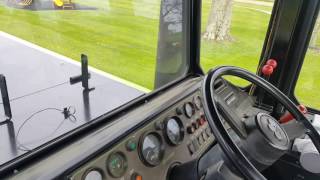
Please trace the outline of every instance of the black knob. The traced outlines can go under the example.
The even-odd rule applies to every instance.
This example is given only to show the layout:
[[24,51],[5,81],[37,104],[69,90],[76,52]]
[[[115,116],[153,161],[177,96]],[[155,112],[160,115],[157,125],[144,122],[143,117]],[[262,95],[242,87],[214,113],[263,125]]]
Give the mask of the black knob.
[[188,134],[193,134],[195,130],[193,126],[188,126],[187,129]]
[[193,122],[192,125],[194,128],[194,129],[198,129],[199,128],[199,124],[197,122]]
[[176,110],[176,114],[179,115],[183,114],[183,111],[181,107],[177,107]]

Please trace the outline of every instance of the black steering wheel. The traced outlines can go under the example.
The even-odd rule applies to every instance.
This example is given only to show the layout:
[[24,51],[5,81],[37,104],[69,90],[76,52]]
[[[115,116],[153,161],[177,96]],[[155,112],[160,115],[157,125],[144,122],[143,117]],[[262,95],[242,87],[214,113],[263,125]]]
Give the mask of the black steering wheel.
[[[265,180],[266,178],[262,175],[258,169],[248,158],[248,157],[232,138],[225,127],[224,120],[229,117],[222,115],[217,93],[214,87],[217,80],[226,75],[230,75],[244,79],[254,84],[262,89],[270,95],[287,109],[304,129],[304,133],[308,135],[319,152],[320,152],[320,137],[316,130],[312,125],[291,100],[273,85],[262,78],[243,69],[237,67],[227,66],[222,66],[209,71],[204,80],[202,88],[203,94],[203,102],[205,115],[216,139],[227,158],[242,175],[245,179],[260,180]],[[258,124],[256,128],[260,130],[264,136],[264,138],[268,138],[268,131],[261,130],[264,126],[268,127],[268,123],[263,122],[268,120],[274,128],[270,128],[280,132],[279,143],[282,143],[282,150],[286,150],[289,149],[289,143],[287,143],[288,137],[285,131],[275,119],[276,122],[270,119],[265,119],[261,118],[260,120],[256,120],[255,123]],[[238,119],[232,119],[229,123],[236,122],[233,127],[245,123]]]

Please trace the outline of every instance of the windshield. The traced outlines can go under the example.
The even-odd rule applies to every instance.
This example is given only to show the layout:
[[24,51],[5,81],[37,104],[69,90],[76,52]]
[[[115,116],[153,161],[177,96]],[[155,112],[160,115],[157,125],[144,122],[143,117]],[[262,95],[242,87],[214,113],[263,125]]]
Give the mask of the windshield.
[[8,102],[1,100],[0,115],[0,122],[10,119],[5,123],[0,125],[0,164],[4,163],[95,119],[100,116],[117,108],[156,88],[160,87],[171,81],[184,76],[188,65],[185,57],[184,21],[182,0],[38,0],[0,0],[0,75],[1,95],[8,94]]
[[[229,65],[243,68],[255,73],[257,69],[261,54],[269,23],[272,9],[274,4],[274,0],[202,0],[202,18],[201,31],[202,35],[201,52],[201,64],[204,70],[207,71],[213,67]],[[248,82],[239,78],[227,77],[232,82],[242,86],[248,85]]]

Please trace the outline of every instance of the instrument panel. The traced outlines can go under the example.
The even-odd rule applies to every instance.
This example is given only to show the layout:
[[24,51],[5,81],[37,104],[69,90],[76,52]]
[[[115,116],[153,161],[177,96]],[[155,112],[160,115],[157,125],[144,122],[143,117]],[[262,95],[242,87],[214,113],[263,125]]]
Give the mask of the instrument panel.
[[157,179],[166,179],[169,171],[174,166],[178,164],[190,161],[200,156],[214,141],[214,137],[204,115],[200,92],[196,92],[166,110],[150,120],[144,126],[139,128],[121,140],[114,146],[110,149],[105,150],[104,152],[85,163],[69,175],[69,179],[76,180],[111,180],[115,179],[128,180]]

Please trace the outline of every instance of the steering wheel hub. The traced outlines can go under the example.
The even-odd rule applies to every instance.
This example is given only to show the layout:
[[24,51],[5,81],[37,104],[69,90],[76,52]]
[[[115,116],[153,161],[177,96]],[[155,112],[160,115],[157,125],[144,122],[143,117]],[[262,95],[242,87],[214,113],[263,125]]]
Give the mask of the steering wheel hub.
[[256,122],[257,126],[261,132],[271,145],[279,149],[283,150],[287,150],[289,147],[290,140],[286,132],[280,125],[275,118],[274,119],[271,115],[264,113],[258,113],[256,117]]

